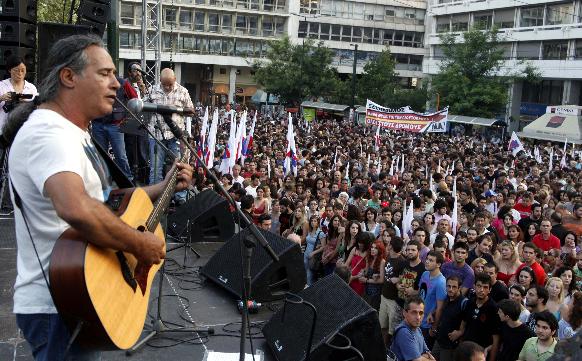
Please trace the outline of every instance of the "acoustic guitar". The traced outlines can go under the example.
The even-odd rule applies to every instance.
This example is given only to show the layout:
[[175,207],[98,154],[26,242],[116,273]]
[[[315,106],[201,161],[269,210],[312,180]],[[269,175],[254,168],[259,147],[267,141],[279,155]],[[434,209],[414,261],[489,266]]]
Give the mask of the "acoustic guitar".
[[[144,266],[130,253],[100,247],[88,242],[85,236],[73,228],[68,228],[57,240],[51,256],[49,274],[52,297],[59,313],[72,333],[81,322],[80,331],[75,341],[82,346],[103,350],[112,349],[128,349],[136,343],[143,329],[147,311],[152,282],[156,273],[161,265]],[[178,170],[174,169],[170,179],[158,200],[153,204],[145,191],[141,188],[121,189],[112,192],[107,203],[120,219],[133,228],[142,231],[150,231],[165,241],[164,233],[159,223],[161,217],[167,208],[174,193]],[[190,156],[187,150],[180,161],[186,162]]]

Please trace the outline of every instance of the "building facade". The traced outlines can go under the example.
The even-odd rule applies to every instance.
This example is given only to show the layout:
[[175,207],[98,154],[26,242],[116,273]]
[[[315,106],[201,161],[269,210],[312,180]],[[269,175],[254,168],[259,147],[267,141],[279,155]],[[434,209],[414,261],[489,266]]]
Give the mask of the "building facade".
[[322,42],[336,53],[333,62],[340,74],[352,74],[354,55],[357,44],[356,73],[362,73],[364,65],[388,47],[396,59],[396,71],[402,79],[403,84],[413,87],[419,86],[422,76],[422,64],[425,53],[424,40],[426,1],[392,0],[368,0],[360,1],[338,0],[300,0],[298,13],[290,12],[289,34],[299,41],[307,38]]
[[[207,104],[226,104],[230,99],[239,103],[248,102],[258,88],[252,77],[250,64],[255,60],[265,56],[270,41],[287,34],[288,10],[288,0],[163,0],[162,5],[162,61],[163,67],[173,63],[178,81],[189,89],[192,99]],[[120,4],[119,33],[121,67],[125,68],[129,61],[141,59],[141,40],[142,0],[121,0]]]
[[505,114],[505,119],[520,120],[511,122],[510,127],[514,129],[521,128],[530,121],[545,113],[546,105],[573,104],[581,104],[582,60],[582,22],[580,17],[581,1],[523,0],[464,0],[460,1],[446,0],[429,0],[426,25],[426,42],[428,49],[428,55],[423,62],[423,72],[429,75],[438,73],[440,61],[443,55],[440,37],[441,33],[452,32],[460,34],[470,28],[475,27],[485,29],[498,28],[504,54],[504,63],[501,69],[501,74],[508,74],[529,64],[533,65],[541,73],[542,81],[538,84],[531,84],[521,81],[515,81],[509,90],[509,101]]
[[[425,52],[424,41],[425,1],[397,0],[370,0],[364,1],[323,0],[162,0],[162,65],[167,66],[173,62],[178,81],[189,89],[193,99],[208,104],[225,104],[232,101],[247,103],[260,87],[254,82],[251,65],[255,60],[265,57],[270,41],[287,35],[296,45],[307,38],[322,42],[336,53],[333,62],[341,75],[351,73],[354,56],[354,44],[358,44],[357,59],[357,73],[361,73],[365,64],[388,46],[396,58],[396,71],[402,78],[403,83],[409,86],[418,86],[422,77],[422,63]],[[128,63],[141,58],[141,48],[142,0],[121,0],[119,14],[120,68],[126,69]]]

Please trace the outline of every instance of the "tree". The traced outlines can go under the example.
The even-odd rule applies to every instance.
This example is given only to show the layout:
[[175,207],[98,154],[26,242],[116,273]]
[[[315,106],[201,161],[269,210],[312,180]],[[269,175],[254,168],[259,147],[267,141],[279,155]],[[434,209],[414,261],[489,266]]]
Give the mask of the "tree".
[[357,100],[359,104],[366,104],[366,100],[369,99],[383,106],[394,108],[409,106],[415,110],[421,111],[425,108],[425,104],[428,98],[428,94],[426,88],[412,89],[406,89],[402,85],[395,70],[396,61],[389,50],[385,49],[374,59],[368,62],[364,67],[364,72],[358,80]]
[[[38,22],[46,22],[67,23],[69,19],[70,11],[72,0],[38,0],[37,6],[38,18]],[[76,9],[73,9],[73,24],[76,20]],[[78,2],[76,2],[78,7]]]
[[[432,89],[440,95],[440,104],[448,105],[451,113],[456,114],[491,118],[504,111],[508,95],[507,89],[513,78],[524,76],[520,74],[501,74],[500,70],[504,61],[503,50],[500,45],[496,29],[486,31],[472,29],[462,34],[463,41],[459,42],[454,34],[449,33],[441,36],[444,58],[441,63],[440,72],[432,78]],[[535,71],[530,67],[526,67],[525,74],[526,78],[530,78]]]
[[328,97],[333,94],[338,81],[337,72],[331,65],[333,52],[324,46],[322,42],[315,45],[312,40],[306,40],[301,44],[292,44],[288,37],[270,42],[270,47],[265,60],[256,61],[252,66],[255,72],[254,78],[260,85],[264,87],[266,92],[278,95],[283,102],[298,105],[304,99],[311,98]]

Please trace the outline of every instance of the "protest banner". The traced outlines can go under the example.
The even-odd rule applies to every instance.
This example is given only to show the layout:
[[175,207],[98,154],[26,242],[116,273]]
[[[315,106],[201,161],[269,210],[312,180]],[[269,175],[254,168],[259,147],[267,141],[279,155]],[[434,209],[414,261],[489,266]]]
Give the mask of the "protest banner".
[[447,132],[448,114],[448,107],[442,110],[431,114],[423,114],[415,112],[408,106],[396,109],[383,107],[367,99],[366,112],[366,124],[374,126],[378,126],[392,130],[399,130],[418,133],[429,132],[427,133]]

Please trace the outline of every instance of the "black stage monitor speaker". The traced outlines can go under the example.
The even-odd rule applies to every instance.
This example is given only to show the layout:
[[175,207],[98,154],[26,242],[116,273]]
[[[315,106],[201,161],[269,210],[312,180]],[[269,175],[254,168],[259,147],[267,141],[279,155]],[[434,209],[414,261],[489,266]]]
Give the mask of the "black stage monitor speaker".
[[37,0],[0,0],[0,19],[3,21],[10,19],[13,21],[20,21],[30,23],[36,23],[37,17]]
[[[385,361],[387,358],[376,310],[372,308],[359,296],[338,275],[332,274],[318,281],[298,294],[301,299],[314,305],[317,311],[317,316],[311,350],[310,359],[321,361],[360,360],[353,348],[357,349],[366,361]],[[268,344],[278,361],[301,361],[305,359],[312,323],[312,309],[305,304],[286,302],[272,317],[265,325],[262,331]],[[333,349],[343,346],[343,350]],[[289,298],[296,301],[299,299]]]
[[[303,256],[299,245],[268,231],[259,230],[265,237],[267,241],[279,257],[279,262],[275,263],[257,241],[257,246],[254,250],[251,262],[251,299],[261,302],[266,302],[283,298],[286,292],[297,292],[305,287],[306,279],[306,274],[303,263]],[[235,235],[220,249],[216,253],[201,270],[202,274],[230,292],[240,299],[242,294],[241,243],[243,239],[251,234],[248,229],[243,229],[240,233]]]
[[98,23],[105,24],[108,22],[110,13],[110,4],[97,1],[85,0],[81,0],[77,13],[79,18],[81,18]]
[[177,208],[175,212],[168,217],[168,234],[176,238],[184,237],[189,235],[192,242],[226,241],[231,238],[235,231],[235,227],[232,215],[229,210],[228,201],[212,190],[205,190],[189,200],[183,205]]
[[39,82],[44,75],[44,71],[46,70],[46,62],[50,48],[54,43],[60,39],[73,35],[86,34],[90,34],[90,28],[86,26],[54,23],[38,23],[38,34],[39,40],[38,53],[39,65],[38,72],[40,77]]
[[10,56],[15,55],[20,57],[24,59],[24,62],[27,68],[27,72],[34,72],[35,68],[35,48],[27,48],[15,46],[10,46],[0,45],[0,68],[4,68],[6,61]]
[[32,48],[36,47],[36,25],[19,22],[13,22],[8,21],[4,22],[0,22],[0,44],[5,45],[13,45]]

